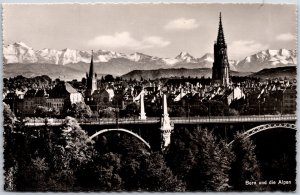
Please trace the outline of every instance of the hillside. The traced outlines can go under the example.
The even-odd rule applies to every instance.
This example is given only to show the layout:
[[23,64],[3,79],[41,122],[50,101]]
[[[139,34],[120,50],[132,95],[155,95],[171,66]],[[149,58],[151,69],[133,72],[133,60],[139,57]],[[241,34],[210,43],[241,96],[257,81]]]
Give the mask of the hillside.
[[[166,69],[146,70],[135,70],[123,75],[122,78],[127,79],[135,79],[140,80],[141,76],[144,79],[152,79],[163,78],[180,77],[184,76],[185,77],[189,77],[189,76],[193,78],[198,77],[198,78],[203,77],[207,78],[211,77],[213,71],[209,68],[188,69],[182,68],[177,69],[173,68],[168,68],[170,69]],[[234,71],[231,71],[231,75],[238,76],[246,76],[250,74],[252,73],[246,73],[244,72],[242,73]]]
[[255,77],[263,79],[278,78],[285,78],[285,77],[290,79],[291,78],[295,79],[297,75],[297,73],[296,66],[284,66],[286,67],[281,67],[266,69],[264,69],[258,72],[251,74],[252,77]]
[[85,77],[85,73],[84,72],[80,72],[77,70],[73,68],[66,66],[59,65],[53,64],[23,64],[10,64],[8,65],[4,65],[3,68],[3,76],[4,78],[15,77],[19,75],[21,75],[25,77],[33,77],[42,75],[46,75],[53,79],[59,78],[63,80],[71,80],[75,79],[80,80],[84,77]]

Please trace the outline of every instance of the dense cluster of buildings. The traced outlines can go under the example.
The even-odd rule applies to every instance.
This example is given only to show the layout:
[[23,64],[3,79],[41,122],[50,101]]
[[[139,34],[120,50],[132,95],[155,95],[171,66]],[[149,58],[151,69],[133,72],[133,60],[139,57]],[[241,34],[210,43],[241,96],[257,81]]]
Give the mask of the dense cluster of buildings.
[[35,114],[37,107],[45,107],[49,109],[49,111],[53,111],[62,112],[66,104],[70,105],[75,104],[79,102],[84,102],[83,95],[73,88],[69,83],[65,82],[59,82],[54,88],[50,89],[29,89],[25,91],[21,91],[17,90],[5,93],[4,94],[4,102],[8,104],[14,112],[18,115],[27,115],[31,116]]
[[214,45],[214,61],[212,71],[212,79],[180,79],[178,78],[134,81],[114,80],[107,81],[99,79],[94,71],[93,54],[91,61],[89,71],[86,76],[86,81],[84,90],[78,88],[70,82],[59,82],[53,87],[46,89],[27,89],[23,91],[18,89],[6,89],[3,94],[4,102],[10,105],[11,109],[18,115],[27,115],[31,116],[35,115],[37,107],[42,107],[62,113],[73,104],[79,103],[83,103],[89,106],[94,113],[98,112],[109,107],[126,110],[128,106],[134,104],[148,108],[151,107],[161,107],[163,94],[167,94],[168,107],[181,107],[188,111],[193,108],[202,107],[201,113],[194,113],[194,115],[211,115],[210,110],[210,102],[219,102],[231,109],[236,110],[238,114],[282,114],[295,113],[296,109],[296,81],[292,79],[276,79],[264,81],[258,81],[250,79],[242,82],[234,83],[230,80],[227,50],[222,25],[221,14],[217,40]]

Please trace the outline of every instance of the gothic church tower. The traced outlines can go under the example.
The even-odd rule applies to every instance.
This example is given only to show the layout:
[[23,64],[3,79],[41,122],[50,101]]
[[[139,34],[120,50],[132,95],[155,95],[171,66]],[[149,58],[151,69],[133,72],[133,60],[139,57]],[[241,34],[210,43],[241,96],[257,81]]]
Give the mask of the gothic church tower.
[[229,64],[227,54],[227,45],[225,41],[222,24],[222,19],[221,14],[220,12],[219,25],[217,40],[214,44],[214,60],[212,72],[212,78],[213,84],[218,84],[226,87],[229,86]]

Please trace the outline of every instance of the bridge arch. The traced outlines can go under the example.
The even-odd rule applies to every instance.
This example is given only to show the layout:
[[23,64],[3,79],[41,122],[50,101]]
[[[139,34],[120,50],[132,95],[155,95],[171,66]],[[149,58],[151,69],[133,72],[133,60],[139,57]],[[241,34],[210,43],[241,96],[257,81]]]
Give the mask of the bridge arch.
[[[295,124],[287,123],[272,123],[270,124],[266,124],[260,125],[256,127],[252,128],[248,130],[243,133],[242,134],[243,139],[245,139],[254,135],[260,132],[276,128],[283,128],[288,129],[297,130]],[[234,140],[230,142],[229,145],[232,145],[235,140]]]
[[124,132],[129,134],[132,135],[137,138],[141,141],[150,149],[151,149],[150,144],[147,142],[141,137],[137,134],[132,132],[133,131],[130,131],[126,129],[119,128],[117,129],[104,129],[100,131],[97,132],[88,138],[92,140],[94,138],[100,135],[101,134],[109,132],[114,131]]

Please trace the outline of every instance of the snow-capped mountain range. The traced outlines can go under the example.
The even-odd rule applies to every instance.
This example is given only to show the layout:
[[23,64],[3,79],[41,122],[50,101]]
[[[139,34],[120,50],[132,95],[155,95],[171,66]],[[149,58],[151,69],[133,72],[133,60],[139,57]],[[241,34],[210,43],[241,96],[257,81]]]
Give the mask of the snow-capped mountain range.
[[[91,57],[91,51],[85,51],[75,50],[67,48],[62,50],[47,49],[47,48],[40,50],[35,50],[22,42],[18,42],[4,47],[3,51],[4,55],[4,60],[5,64],[18,63],[36,63],[53,64],[62,65],[80,63],[78,62],[90,63]],[[126,54],[110,51],[103,50],[93,51],[94,61],[95,63],[102,62],[108,62],[113,59],[121,58],[129,60],[135,62],[151,62],[155,63],[164,64],[168,66],[172,66],[179,63],[197,63],[205,61],[210,62],[214,61],[211,54],[207,54],[201,58],[195,58],[186,52],[182,52],[174,58],[161,58],[140,53]]]
[[[93,53],[95,65],[100,64],[110,64],[114,63],[128,65],[128,67],[124,67],[116,74],[123,74],[137,68],[140,69],[171,68],[211,68],[213,63],[213,54],[208,53],[199,58],[195,58],[186,52],[182,52],[174,58],[161,58],[140,53],[126,54],[110,51],[102,50],[98,50]],[[72,67],[72,64],[90,63],[91,57],[91,51],[85,51],[75,50],[67,48],[62,50],[49,49],[35,50],[22,42],[18,42],[3,47],[3,57],[5,65],[12,64],[44,64],[60,65]],[[296,65],[296,52],[293,50],[282,49],[278,50],[266,50],[247,57],[241,61],[231,60],[229,61],[231,70],[252,72],[256,72],[265,68],[293,65]],[[108,69],[104,73],[112,70]]]
[[236,63],[236,70],[241,71],[246,71],[257,72],[263,69],[269,68],[273,68],[287,66],[295,66],[297,63],[297,55],[295,50],[280,49],[278,50],[269,50],[271,49],[262,51],[247,57],[240,61]]

